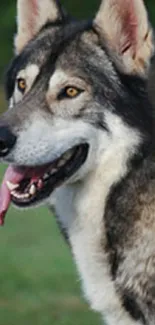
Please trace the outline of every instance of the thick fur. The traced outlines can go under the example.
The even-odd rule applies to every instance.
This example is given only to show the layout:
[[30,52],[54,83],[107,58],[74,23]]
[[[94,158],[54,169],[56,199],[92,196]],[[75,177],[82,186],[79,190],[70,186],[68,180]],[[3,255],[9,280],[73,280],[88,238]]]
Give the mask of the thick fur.
[[[147,60],[152,50],[152,30],[149,28],[148,23],[147,14],[144,6],[142,1],[138,0],[134,1],[126,0],[124,5],[124,0],[110,0],[108,1],[102,1],[101,6],[96,18],[95,22],[97,26],[101,33],[105,35],[110,49],[113,50],[111,54],[115,56],[115,60],[117,60],[117,64],[119,64],[119,68],[128,73],[140,74],[144,74]],[[108,24],[110,20],[111,24]]]
[[17,2],[18,8],[18,31],[17,35],[15,39],[15,43],[16,53],[20,53],[24,47],[39,31],[42,26],[49,21],[51,22],[54,21],[63,19],[63,11],[59,5],[57,0],[43,0],[45,1],[39,0],[21,0]]
[[[46,1],[47,11],[41,9],[41,1],[31,1],[23,7],[23,0],[18,0],[18,30],[16,38],[16,56],[8,69],[6,85],[6,91],[10,109],[1,117],[0,126],[7,125],[17,137],[17,143],[4,160],[14,165],[31,166],[45,165],[59,157],[67,150],[82,143],[90,145],[87,159],[78,171],[60,187],[56,189],[46,201],[50,208],[54,202],[57,220],[71,247],[83,285],[84,293],[92,308],[101,313],[109,325],[155,325],[155,252],[155,163],[153,154],[154,148],[154,109],[148,98],[148,70],[153,52],[152,30],[147,19],[147,14],[142,0],[111,0],[103,2],[98,13],[93,21],[78,22],[70,18],[56,1]],[[69,85],[82,89],[80,95],[73,99],[62,98],[62,90]],[[18,90],[17,81],[19,77],[25,79],[27,87],[24,95]]]

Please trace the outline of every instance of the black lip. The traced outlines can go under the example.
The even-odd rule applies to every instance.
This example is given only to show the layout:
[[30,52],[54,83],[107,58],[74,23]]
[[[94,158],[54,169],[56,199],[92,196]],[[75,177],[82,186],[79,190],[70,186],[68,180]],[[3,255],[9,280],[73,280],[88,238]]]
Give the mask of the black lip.
[[51,195],[55,188],[59,187],[61,185],[67,180],[74,175],[77,170],[83,165],[86,160],[88,153],[89,149],[89,145],[85,143],[74,148],[78,150],[75,150],[74,156],[71,161],[70,161],[62,168],[53,176],[51,176],[44,186],[42,190],[38,191],[36,196],[23,201],[16,199],[18,198],[12,197],[12,202],[17,206],[22,208],[27,207],[38,204],[40,202],[45,199],[46,199]]

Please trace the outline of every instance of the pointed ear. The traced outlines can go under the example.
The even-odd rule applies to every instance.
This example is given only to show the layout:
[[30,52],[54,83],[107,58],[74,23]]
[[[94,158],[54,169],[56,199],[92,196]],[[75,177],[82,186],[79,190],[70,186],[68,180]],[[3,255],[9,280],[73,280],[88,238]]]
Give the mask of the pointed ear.
[[62,18],[63,12],[57,0],[17,0],[17,34],[15,38],[15,49],[17,54],[19,54],[25,46],[37,33],[48,21],[52,21],[53,22],[57,20]]
[[124,73],[135,74],[146,74],[147,69],[154,49],[153,40],[153,33],[150,25],[148,21],[147,12],[145,8],[144,4],[142,0],[103,0],[99,11],[94,22],[94,25],[99,34],[101,38],[103,37],[107,41],[108,47],[119,69],[121,69]]

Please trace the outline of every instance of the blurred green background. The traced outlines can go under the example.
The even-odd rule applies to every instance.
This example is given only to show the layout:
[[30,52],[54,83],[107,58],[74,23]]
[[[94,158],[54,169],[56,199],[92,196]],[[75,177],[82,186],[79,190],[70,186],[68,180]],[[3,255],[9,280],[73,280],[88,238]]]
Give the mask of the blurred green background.
[[[100,325],[100,317],[89,311],[87,304],[83,301],[80,288],[80,281],[72,261],[71,255],[67,246],[62,239],[57,227],[53,216],[44,207],[33,211],[20,212],[12,208],[9,212],[7,219],[6,226],[0,230],[0,325],[25,325],[29,324],[46,325]],[[5,105],[2,87],[3,77],[6,66],[13,53],[12,48],[12,42],[16,27],[16,0],[0,0],[0,22],[1,26],[0,31],[0,85],[0,111],[4,110]],[[79,17],[93,16],[100,2],[99,0],[90,0],[84,1],[74,0],[64,0],[63,2],[70,12]],[[146,0],[146,4],[149,9],[150,18],[153,24],[155,21],[155,0]],[[3,174],[5,166],[0,167],[0,174]]]

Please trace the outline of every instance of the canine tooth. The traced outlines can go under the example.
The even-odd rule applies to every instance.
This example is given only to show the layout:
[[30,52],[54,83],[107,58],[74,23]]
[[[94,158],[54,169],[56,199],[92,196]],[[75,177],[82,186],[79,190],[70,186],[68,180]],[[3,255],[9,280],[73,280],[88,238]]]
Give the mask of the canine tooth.
[[6,182],[6,183],[9,190],[12,191],[16,190],[19,186],[19,184],[14,184],[9,181]]
[[29,191],[30,195],[34,195],[36,192],[36,188],[35,184],[32,184]]

